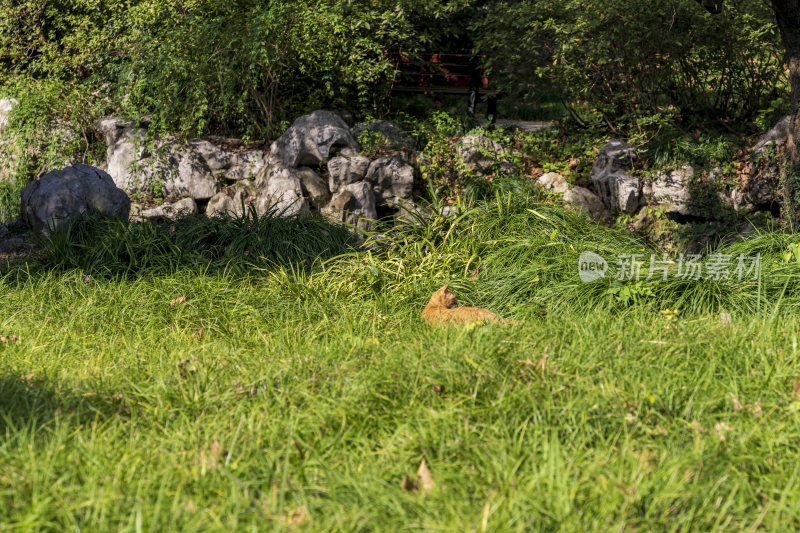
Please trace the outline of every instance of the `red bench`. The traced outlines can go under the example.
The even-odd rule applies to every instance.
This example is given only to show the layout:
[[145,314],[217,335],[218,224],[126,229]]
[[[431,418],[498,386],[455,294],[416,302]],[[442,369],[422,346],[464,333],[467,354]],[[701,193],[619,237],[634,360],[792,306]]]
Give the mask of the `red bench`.
[[487,104],[487,115],[494,123],[497,113],[497,101],[504,93],[489,89],[489,79],[479,65],[481,56],[462,54],[428,54],[412,59],[401,54],[392,54],[396,72],[391,93],[412,93],[430,95],[438,94],[451,95],[465,95],[469,97],[467,111],[469,115],[474,115],[478,103],[485,100]]

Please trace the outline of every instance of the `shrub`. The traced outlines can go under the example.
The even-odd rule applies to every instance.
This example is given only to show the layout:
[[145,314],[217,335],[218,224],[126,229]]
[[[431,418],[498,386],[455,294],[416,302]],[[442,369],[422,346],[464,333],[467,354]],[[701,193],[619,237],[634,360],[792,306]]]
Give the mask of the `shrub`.
[[786,90],[780,41],[768,3],[755,0],[719,2],[719,12],[713,14],[694,0],[571,0],[563,2],[519,1],[497,1],[481,26],[481,47],[487,51],[497,74],[507,73],[507,82],[524,92],[532,93],[555,87],[566,102],[584,103],[584,109],[597,111],[611,127],[634,126],[640,117],[677,118],[690,123],[709,119],[729,122],[753,118]]

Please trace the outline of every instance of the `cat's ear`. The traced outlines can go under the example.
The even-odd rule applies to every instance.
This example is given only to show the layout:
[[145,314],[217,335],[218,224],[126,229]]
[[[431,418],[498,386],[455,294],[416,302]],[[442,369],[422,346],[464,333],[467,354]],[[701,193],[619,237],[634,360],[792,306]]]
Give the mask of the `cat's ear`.
[[443,286],[442,290],[445,291],[449,290],[449,283],[448,283]]

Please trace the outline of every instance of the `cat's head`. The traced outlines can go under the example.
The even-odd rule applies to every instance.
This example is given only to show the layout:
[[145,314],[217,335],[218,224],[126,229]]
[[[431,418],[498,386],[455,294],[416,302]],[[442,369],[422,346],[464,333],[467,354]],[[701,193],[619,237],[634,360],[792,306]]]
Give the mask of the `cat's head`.
[[458,302],[454,293],[449,290],[449,283],[446,284],[434,293],[431,299],[431,303],[446,308],[454,308],[458,306]]

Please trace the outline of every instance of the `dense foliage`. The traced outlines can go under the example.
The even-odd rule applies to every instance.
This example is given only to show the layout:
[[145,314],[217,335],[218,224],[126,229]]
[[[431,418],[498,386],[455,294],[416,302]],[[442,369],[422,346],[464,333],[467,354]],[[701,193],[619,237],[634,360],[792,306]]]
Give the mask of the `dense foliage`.
[[490,52],[495,73],[511,78],[509,83],[518,90],[535,93],[554,86],[567,104],[597,111],[612,128],[625,124],[646,127],[664,118],[694,125],[703,120],[721,121],[727,124],[756,117],[760,111],[770,108],[773,101],[787,94],[786,78],[783,69],[783,52],[773,14],[767,2],[752,0],[719,2],[719,9],[709,10],[696,0],[573,0],[561,2],[542,2],[537,0],[501,1],[497,1],[482,27],[481,45]]
[[278,131],[282,122],[312,108],[329,107],[363,113],[382,110],[394,75],[390,52],[412,53],[428,49],[468,52],[481,49],[496,78],[506,77],[506,86],[529,96],[549,92],[573,106],[598,111],[611,125],[642,123],[643,117],[681,117],[686,121],[711,118],[729,121],[752,118],[786,93],[781,47],[773,15],[766,2],[755,0],[721,2],[718,10],[709,10],[695,0],[545,2],[538,0],[440,0],[425,3],[354,0],[302,0],[290,3],[247,0],[148,0],[131,4],[117,0],[59,1],[26,0],[0,5],[0,85],[22,97],[46,79],[79,85],[92,105],[129,114],[150,113],[159,128],[197,133],[226,131],[265,137]]

